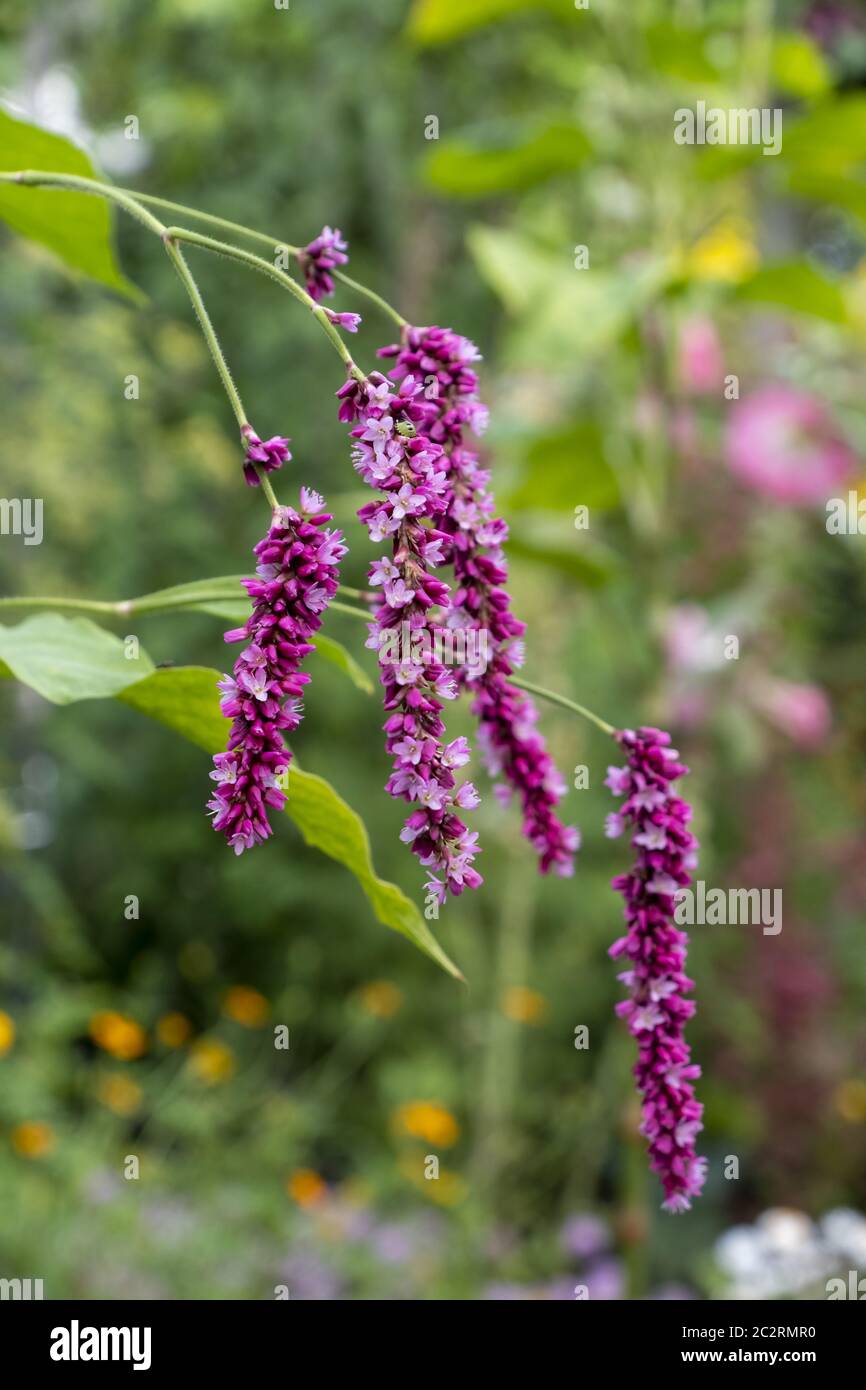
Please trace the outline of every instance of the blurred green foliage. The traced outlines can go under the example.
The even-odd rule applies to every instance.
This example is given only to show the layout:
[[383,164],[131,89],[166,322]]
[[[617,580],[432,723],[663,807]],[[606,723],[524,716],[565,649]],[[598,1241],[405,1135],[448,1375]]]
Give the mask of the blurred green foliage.
[[[501,809],[480,775],[484,889],[450,904],[432,926],[469,981],[462,987],[378,924],[354,880],[285,825],[267,847],[235,860],[206,824],[207,758],[113,699],[55,708],[24,687],[2,682],[0,1025],[0,1275],[44,1277],[48,1296],[269,1298],[284,1283],[293,1297],[478,1298],[507,1282],[539,1296],[642,1294],[669,1282],[718,1293],[711,1243],[724,1228],[769,1206],[866,1208],[866,1061],[863,860],[866,578],[862,537],[829,538],[820,507],[796,508],[750,490],[728,467],[729,399],[685,380],[683,343],[693,322],[711,323],[744,399],[770,384],[820,396],[856,458],[864,449],[866,51],[859,11],[828,29],[816,4],[705,0],[577,8],[563,0],[322,1],[273,11],[254,0],[72,1],[38,13],[0,2],[0,87],[43,124],[77,134],[114,179],[303,243],[329,222],[350,237],[353,272],[417,322],[448,323],[480,343],[497,495],[511,526],[515,607],[528,624],[527,674],[623,724],[670,724],[689,765],[706,882],[784,887],[785,930],[695,928],[690,958],[699,1009],[691,1031],[706,1109],[707,1192],[687,1218],[664,1217],[634,1129],[631,1040],[612,1016],[620,988],[606,949],[619,932],[620,904],[608,885],[628,848],[604,839],[606,740],[556,708],[542,710],[543,729],[570,785],[584,764],[590,781],[564,803],[585,837],[572,882],[539,880],[515,811]],[[128,220],[116,222],[119,264],[148,300],[140,309],[63,270],[45,247],[3,233],[0,303],[4,495],[44,498],[45,543],[0,539],[2,593],[117,599],[242,570],[265,520],[260,499],[242,486],[231,414],[158,240]],[[291,434],[295,477],[322,489],[351,542],[344,582],[362,584],[371,550],[352,516],[360,498],[332,398],[341,378],[331,348],[289,298],[239,267],[189,254],[258,431]],[[297,757],[364,814],[378,871],[421,905],[421,877],[397,837],[401,810],[386,797],[379,702],[318,659]],[[119,638],[133,632],[158,665],[220,667],[223,621],[209,612],[105,620]],[[675,144],[672,113],[696,104],[783,109],[783,150]],[[816,748],[767,717],[768,682],[821,687],[833,724]],[[740,633],[740,660],[702,665],[697,637],[678,664],[672,638],[696,613],[710,634]],[[610,1234],[583,1263],[563,1248],[560,1225],[576,1211],[603,1216]],[[355,356],[368,367],[392,328],[342,290],[338,305],[365,314]],[[325,630],[374,674],[352,619],[333,613]],[[440,1180],[424,1180],[426,1155],[440,1157]],[[127,116],[139,118],[140,143],[123,138]],[[730,1154],[741,1160],[737,1182],[722,1177]],[[588,531],[572,523],[578,505],[591,508]],[[289,1050],[273,1047],[276,1026],[289,1028]],[[463,708],[448,731],[472,733]]]

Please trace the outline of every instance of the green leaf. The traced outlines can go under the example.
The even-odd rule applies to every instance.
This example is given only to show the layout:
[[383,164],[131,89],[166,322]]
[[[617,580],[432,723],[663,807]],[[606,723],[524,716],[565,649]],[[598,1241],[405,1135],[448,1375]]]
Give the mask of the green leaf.
[[849,321],[844,296],[839,286],[806,261],[792,261],[763,267],[737,288],[737,297],[745,302],[774,304],[786,309],[814,316],[836,324],[844,324]]
[[55,704],[68,704],[80,700],[113,696],[155,670],[146,652],[140,649],[136,658],[127,658],[123,641],[84,618],[47,613],[32,617],[14,627],[0,627],[0,675],[12,675]]
[[577,504],[605,510],[618,504],[619,490],[616,478],[605,457],[601,432],[594,423],[583,421],[562,430],[537,437],[527,451],[523,479],[509,496],[509,509],[518,512],[535,509],[572,511]]
[[245,614],[249,613],[250,605],[241,586],[244,576],[222,576],[185,583],[160,590],[130,600],[130,610],[136,614],[173,608],[212,612],[217,616],[236,616],[232,609],[236,608]]
[[713,83],[719,81],[722,75],[720,68],[709,54],[709,40],[712,32],[708,29],[686,28],[665,20],[650,25],[644,34],[651,67],[657,72],[674,79],[691,83]]
[[407,35],[418,44],[435,44],[448,42],[461,37],[480,27],[522,12],[546,12],[573,19],[575,14],[574,0],[415,0],[407,25]]
[[456,140],[444,143],[430,154],[424,164],[426,181],[441,192],[455,196],[478,197],[526,188],[560,174],[572,172],[585,162],[590,152],[590,143],[582,130],[573,124],[556,122],[522,143],[506,148],[482,148]]
[[[125,277],[118,266],[113,248],[111,217],[107,203],[101,197],[59,189],[4,184],[0,185],[0,217],[20,234],[49,248],[70,267],[113,289],[139,300],[142,295]],[[91,178],[99,176],[87,155],[66,138],[14,117],[0,107],[0,161],[4,172],[34,170],[67,173]]]
[[845,211],[862,226],[866,228],[866,185],[860,178],[843,175],[825,174],[795,170],[788,177],[787,186],[790,193],[824,205],[830,204]]
[[773,45],[772,64],[773,74],[778,85],[782,90],[798,97],[809,98],[823,95],[832,87],[832,75],[821,50],[805,33],[786,32],[776,36]]
[[[405,936],[455,978],[464,978],[436,941],[415,904],[396,886],[378,877],[373,866],[368,836],[362,820],[323,778],[301,770],[293,760],[290,771],[286,812],[297,826],[306,842],[348,868],[357,879],[379,921]],[[206,667],[163,668],[118,694],[120,701],[167,726],[211,754],[225,747],[230,723],[220,712],[216,684],[220,673]]]
[[[595,546],[591,552],[586,542],[580,538],[574,543],[582,548],[573,550],[561,545],[552,544],[519,532],[510,536],[507,547],[509,556],[551,568],[586,588],[597,588],[608,582],[614,573],[615,564]],[[578,537],[584,533],[575,533]]]
[[[250,614],[250,603],[241,590],[242,576],[222,576],[175,586],[151,593],[131,601],[130,608],[135,614],[171,610],[185,610],[205,613],[235,624],[242,624]],[[333,638],[318,633],[313,640],[317,654],[337,667],[364,693],[373,694],[374,686],[368,675],[347,649]]]
[[787,166],[793,169],[831,174],[850,174],[857,176],[858,168],[866,159],[866,95],[851,93],[829,99],[812,108],[798,120],[785,121],[782,156]]
[[352,655],[343,645],[330,637],[318,632],[312,640],[316,649],[316,654],[334,665],[346,675],[359,690],[366,694],[374,694],[375,687],[369,676]]
[[468,232],[468,244],[480,270],[512,314],[521,316],[521,359],[533,363],[534,370],[562,370],[577,359],[589,360],[612,346],[634,318],[661,294],[674,275],[672,259],[649,255],[621,269],[590,266],[584,269],[575,268],[573,246],[565,245],[555,253],[514,232],[476,224]]

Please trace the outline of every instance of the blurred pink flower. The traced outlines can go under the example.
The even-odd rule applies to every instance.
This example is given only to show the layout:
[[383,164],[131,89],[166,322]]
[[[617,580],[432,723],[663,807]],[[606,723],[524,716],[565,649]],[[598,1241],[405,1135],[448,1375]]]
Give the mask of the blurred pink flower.
[[678,358],[677,372],[681,386],[685,391],[696,394],[709,393],[721,389],[724,372],[724,366],[721,343],[714,325],[710,319],[702,316],[695,316],[685,321],[681,327],[677,346]]
[[717,669],[723,663],[723,648],[722,635],[715,630],[708,611],[698,604],[684,603],[670,606],[664,617],[661,638],[669,668],[675,672],[703,673]]
[[838,434],[825,403],[816,397],[784,385],[769,385],[733,405],[727,432],[726,448],[729,467],[750,488],[782,504],[806,506],[827,501],[854,470],[855,456]]
[[804,748],[814,748],[824,742],[830,732],[832,717],[829,699],[821,688],[812,684],[790,682],[773,678],[765,678],[752,689],[752,697],[757,707],[783,733]]

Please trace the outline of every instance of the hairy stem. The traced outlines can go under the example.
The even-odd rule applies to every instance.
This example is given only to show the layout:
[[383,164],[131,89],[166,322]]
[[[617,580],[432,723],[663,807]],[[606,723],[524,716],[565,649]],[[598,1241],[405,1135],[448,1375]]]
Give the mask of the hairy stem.
[[30,186],[58,187],[104,197],[116,204],[151,231],[162,237],[166,229],[164,225],[136,201],[135,197],[125,191],[89,178],[69,174],[30,170],[11,172],[0,172],[0,182]]
[[203,234],[172,226],[167,232],[168,237],[176,241],[182,241],[247,265],[274,280],[290,293],[309,310],[331,342],[350,374],[359,380],[364,380],[364,373],[355,364],[339,333],[329,319],[325,308],[318,304],[296,280],[267,260],[255,254]]
[[582,705],[564,696],[528,681],[515,675],[511,675],[507,678],[509,683],[528,692],[579,715],[596,725],[600,730],[609,735],[614,735],[615,728],[588,709]]
[[[121,617],[186,609],[197,612],[203,604],[225,601],[243,601],[243,594],[239,592],[239,580],[232,579],[230,584],[215,580],[212,590],[200,590],[193,596],[168,592],[159,592],[132,599],[112,601],[102,601],[80,598],[45,596],[17,596],[0,598],[0,612],[33,609],[47,609],[61,611],[91,612],[116,617]],[[333,602],[328,606],[368,621],[371,614],[350,605]],[[359,596],[360,591],[340,586],[336,592],[355,597]]]
[[[245,410],[197,284],[182,253],[176,243],[176,238],[171,228],[162,233],[163,244],[180,278],[187,290],[204,337],[242,434],[249,427]],[[273,511],[278,510],[279,503],[265,472],[258,464],[253,464],[263,492]]]

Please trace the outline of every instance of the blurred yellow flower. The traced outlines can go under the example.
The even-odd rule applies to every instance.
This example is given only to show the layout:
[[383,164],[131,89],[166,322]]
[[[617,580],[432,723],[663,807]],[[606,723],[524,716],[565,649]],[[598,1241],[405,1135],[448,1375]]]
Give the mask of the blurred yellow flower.
[[230,988],[223,999],[223,1010],[230,1018],[246,1027],[255,1028],[263,1026],[270,1013],[269,1003],[261,993],[248,986],[237,985]]
[[118,1115],[127,1116],[133,1114],[140,1106],[142,1099],[142,1092],[140,1087],[125,1075],[120,1073],[114,1073],[100,1078],[97,1090],[99,1100]]
[[145,1031],[135,1020],[114,1011],[102,1011],[93,1016],[89,1025],[90,1036],[97,1045],[118,1059],[126,1061],[138,1058],[147,1050],[147,1037]]
[[726,218],[719,222],[693,245],[684,255],[684,270],[692,279],[733,283],[741,281],[758,268],[760,257],[747,222],[738,218]]
[[401,1173],[430,1200],[442,1206],[454,1206],[465,1200],[468,1190],[465,1180],[456,1172],[440,1167],[436,1177],[426,1176],[426,1165],[419,1165],[417,1160],[403,1159],[399,1165]]
[[400,1106],[394,1113],[393,1118],[397,1128],[412,1136],[443,1147],[449,1147],[457,1141],[460,1132],[458,1124],[453,1115],[446,1109],[437,1103],[426,1101],[415,1101]]
[[218,1040],[202,1038],[195,1042],[191,1049],[189,1064],[191,1069],[198,1078],[208,1084],[216,1084],[227,1080],[233,1075],[236,1065],[234,1055],[230,1048]]
[[839,1084],[834,1093],[836,1109],[843,1119],[851,1123],[861,1123],[866,1122],[866,1082],[859,1079],[849,1079]]
[[369,1014],[379,1018],[390,1018],[399,1011],[403,1003],[403,995],[397,986],[386,980],[377,980],[369,983],[360,990],[360,1001],[363,1007]]
[[501,1003],[501,1009],[504,1015],[515,1022],[530,1024],[540,1022],[547,1010],[547,1002],[544,996],[537,991],[521,986],[512,986],[504,992]]
[[24,1122],[13,1129],[11,1136],[12,1145],[16,1152],[25,1157],[32,1158],[39,1158],[51,1152],[55,1146],[56,1140],[53,1130],[46,1124],[39,1122]]
[[193,1031],[191,1022],[182,1014],[178,1012],[170,1012],[160,1017],[156,1026],[157,1037],[163,1045],[173,1048],[179,1048],[188,1040]]
[[14,1043],[16,1035],[16,1029],[14,1021],[9,1015],[0,1010],[0,1056],[5,1055],[12,1047]]
[[318,1173],[311,1169],[302,1168],[296,1170],[289,1175],[285,1184],[288,1195],[297,1203],[303,1207],[310,1207],[315,1205],[323,1199],[327,1192],[327,1185],[323,1179]]

